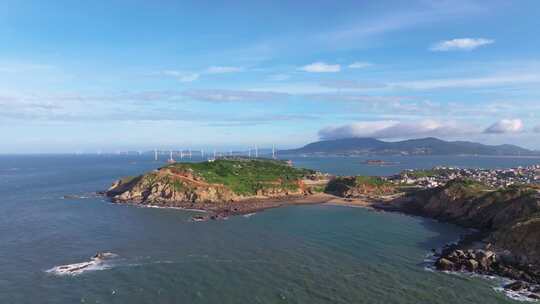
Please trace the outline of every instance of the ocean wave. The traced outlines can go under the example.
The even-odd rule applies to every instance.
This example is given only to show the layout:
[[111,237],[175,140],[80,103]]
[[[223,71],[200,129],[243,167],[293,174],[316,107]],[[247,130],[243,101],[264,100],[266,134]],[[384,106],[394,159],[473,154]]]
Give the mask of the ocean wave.
[[77,263],[56,266],[50,269],[46,270],[46,272],[52,274],[60,276],[64,276],[68,275],[72,276],[79,275],[85,272],[90,271],[104,270],[109,269],[113,267],[112,260],[118,256],[115,253],[105,252],[103,253],[98,253],[88,261]]
[[500,287],[495,287],[493,288],[495,291],[503,293],[506,296],[514,300],[524,302],[537,302],[539,301],[529,296],[533,294],[532,292],[524,291],[515,291],[503,288],[505,287],[503,286],[498,286]]
[[90,193],[78,194],[70,194],[64,195],[59,199],[68,200],[78,200],[96,198],[101,196],[98,193],[94,192]]
[[[465,276],[471,278],[478,278],[482,279],[496,282],[497,286],[493,287],[494,290],[502,293],[506,296],[512,299],[517,301],[528,302],[537,302],[538,300],[529,297],[535,293],[524,290],[520,291],[515,291],[505,288],[508,284],[515,282],[515,281],[502,277],[494,275],[490,275],[474,273],[467,271],[439,271],[446,274],[461,276]],[[426,255],[424,261],[423,259],[424,270],[430,272],[434,272],[438,271],[435,266],[436,256],[433,252]]]

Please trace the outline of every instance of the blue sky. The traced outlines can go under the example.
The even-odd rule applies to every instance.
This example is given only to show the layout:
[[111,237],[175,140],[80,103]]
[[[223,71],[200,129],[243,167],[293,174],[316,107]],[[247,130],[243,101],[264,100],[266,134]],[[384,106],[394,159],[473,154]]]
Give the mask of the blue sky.
[[293,147],[317,140],[353,136],[370,136],[388,140],[432,136],[448,139],[465,139],[494,144],[508,142],[540,150],[540,41],[538,37],[540,2],[536,1],[353,1],[169,1],[7,1],[0,3],[0,153],[95,151],[181,147],[230,149],[256,145],[263,146]]

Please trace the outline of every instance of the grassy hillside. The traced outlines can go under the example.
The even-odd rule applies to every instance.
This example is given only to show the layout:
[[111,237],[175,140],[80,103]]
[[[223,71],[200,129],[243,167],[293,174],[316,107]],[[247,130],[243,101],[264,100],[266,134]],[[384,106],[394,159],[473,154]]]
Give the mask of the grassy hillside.
[[306,175],[314,173],[310,170],[291,167],[284,162],[271,160],[243,160],[231,160],[221,159],[211,162],[189,163],[177,163],[169,165],[166,168],[182,171],[190,170],[196,176],[201,178],[206,182],[212,184],[221,184],[227,187],[237,194],[244,195],[251,195],[256,194],[258,190],[272,188],[280,188],[294,190],[298,189],[298,181]]

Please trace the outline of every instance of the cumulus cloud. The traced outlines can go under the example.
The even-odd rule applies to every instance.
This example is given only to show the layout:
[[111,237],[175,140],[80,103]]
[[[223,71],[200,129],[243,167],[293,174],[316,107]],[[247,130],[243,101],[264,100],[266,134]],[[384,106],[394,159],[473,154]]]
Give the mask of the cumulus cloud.
[[441,41],[433,45],[430,49],[432,51],[470,51],[480,47],[494,43],[495,41],[491,39],[479,38],[460,38],[456,39]]
[[189,90],[182,92],[183,95],[192,99],[197,100],[216,102],[239,102],[262,101],[271,101],[286,98],[289,96],[288,94],[275,92],[263,91],[255,91],[227,90],[221,90],[216,89],[212,90]]
[[206,73],[211,74],[218,74],[235,73],[243,71],[243,68],[241,67],[227,66],[212,66],[206,69]]
[[484,133],[494,134],[515,133],[522,131],[524,126],[522,120],[518,119],[503,119],[499,121],[498,121],[490,126],[484,130]]
[[315,62],[313,63],[302,67],[299,69],[306,72],[315,73],[332,73],[339,72],[341,69],[341,65],[337,64],[329,64],[322,62]]
[[385,121],[358,122],[335,127],[327,127],[320,130],[318,135],[322,139],[334,139],[352,137],[394,138],[406,138],[432,136],[452,136],[475,133],[477,131],[475,127],[456,123],[457,122],[440,122],[433,120],[429,120],[413,122],[405,122],[388,120]]
[[368,62],[354,62],[347,66],[352,69],[360,69],[370,67],[374,65]]

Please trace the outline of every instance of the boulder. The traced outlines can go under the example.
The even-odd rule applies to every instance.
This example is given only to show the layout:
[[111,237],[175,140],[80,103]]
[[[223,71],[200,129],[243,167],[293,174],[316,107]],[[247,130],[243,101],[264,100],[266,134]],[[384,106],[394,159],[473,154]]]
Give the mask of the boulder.
[[451,271],[455,269],[455,264],[451,261],[445,258],[441,258],[436,261],[435,265],[438,270],[445,271]]
[[517,281],[513,282],[504,286],[505,289],[508,289],[514,291],[520,291],[529,290],[527,289],[531,286],[527,283],[522,281]]
[[473,272],[477,271],[479,266],[479,263],[475,260],[471,258],[472,259],[467,260],[466,265],[468,271]]

